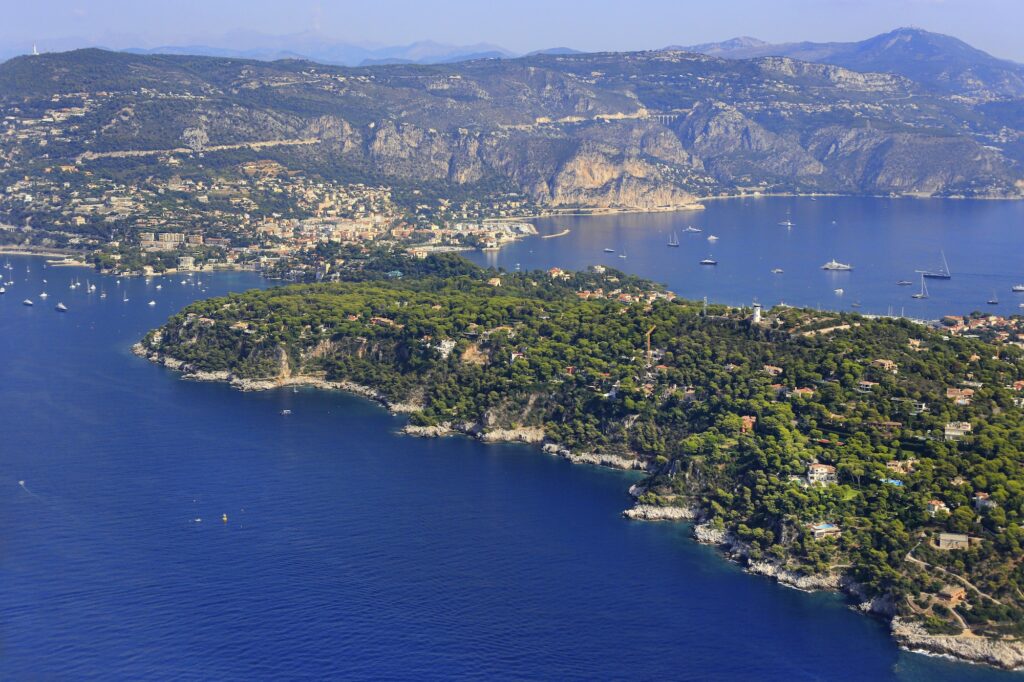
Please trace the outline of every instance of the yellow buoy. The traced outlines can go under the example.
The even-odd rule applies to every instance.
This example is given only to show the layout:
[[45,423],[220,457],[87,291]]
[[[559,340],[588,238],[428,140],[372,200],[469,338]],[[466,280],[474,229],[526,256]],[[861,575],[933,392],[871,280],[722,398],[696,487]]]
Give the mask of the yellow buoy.
[[229,522],[228,521],[228,516],[226,513],[222,515],[222,521],[225,523]]

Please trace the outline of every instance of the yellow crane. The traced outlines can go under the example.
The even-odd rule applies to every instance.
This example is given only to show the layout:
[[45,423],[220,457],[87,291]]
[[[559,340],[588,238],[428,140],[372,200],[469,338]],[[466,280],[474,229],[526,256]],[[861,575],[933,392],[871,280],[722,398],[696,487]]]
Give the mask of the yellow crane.
[[652,362],[651,336],[653,332],[656,328],[656,325],[652,325],[647,331],[645,335],[646,339],[646,344],[647,362],[649,366]]

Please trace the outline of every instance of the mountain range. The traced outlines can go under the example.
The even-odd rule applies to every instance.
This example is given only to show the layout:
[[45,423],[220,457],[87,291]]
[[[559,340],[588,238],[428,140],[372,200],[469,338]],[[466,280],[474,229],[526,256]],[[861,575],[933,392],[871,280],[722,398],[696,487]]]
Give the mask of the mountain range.
[[[870,41],[876,48],[822,50],[819,60],[843,54],[898,64],[903,74],[881,73],[775,55],[727,59],[686,50],[583,54],[564,49],[515,59],[484,59],[432,65],[400,64],[350,68],[293,59],[275,61],[178,55],[143,55],[92,49],[15,58],[0,65],[0,107],[5,112],[45,112],[55,100],[81,102],[86,113],[48,140],[44,162],[37,148],[10,136],[0,143],[0,159],[8,176],[28,173],[60,158],[97,163],[117,159],[119,174],[154,173],[154,156],[140,153],[189,148],[205,170],[237,164],[240,156],[270,158],[295,169],[348,180],[436,188],[439,194],[516,191],[545,207],[653,208],[685,206],[695,197],[746,192],[804,192],[1019,197],[1024,189],[1024,108],[1014,86],[1012,65],[959,49],[957,40],[900,31]],[[769,49],[749,39],[701,48],[703,52]],[[217,152],[260,142],[260,152]],[[948,57],[934,57],[938,48],[953,50]],[[303,144],[276,145],[292,139]]]
[[882,72],[898,74],[928,86],[948,92],[1000,97],[1024,97],[1024,65],[996,58],[953,37],[914,28],[901,28],[858,42],[804,42],[772,44],[751,37],[742,37],[720,42],[674,48],[730,59],[746,59],[758,57],[781,56],[812,62],[831,64],[863,72]]

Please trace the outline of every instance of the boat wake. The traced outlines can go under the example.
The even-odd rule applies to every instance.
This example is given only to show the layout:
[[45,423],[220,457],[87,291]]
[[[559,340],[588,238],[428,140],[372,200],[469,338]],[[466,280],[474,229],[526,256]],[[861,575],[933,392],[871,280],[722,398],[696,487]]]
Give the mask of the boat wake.
[[76,525],[81,527],[86,525],[78,516],[68,511],[61,503],[59,498],[45,497],[35,493],[27,486],[25,480],[18,480],[18,486],[33,498],[37,500],[46,508],[73,522]]
[[27,493],[33,497],[37,499],[42,499],[28,488],[24,480],[19,480],[18,483],[19,487],[23,489]]

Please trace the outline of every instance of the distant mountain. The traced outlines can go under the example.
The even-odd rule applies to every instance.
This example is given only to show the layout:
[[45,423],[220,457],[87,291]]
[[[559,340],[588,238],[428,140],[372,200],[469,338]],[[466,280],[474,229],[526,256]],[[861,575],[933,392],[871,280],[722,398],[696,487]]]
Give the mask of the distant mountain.
[[584,52],[568,47],[553,47],[530,52],[525,56],[544,55],[564,55],[581,54]]
[[1024,97],[1024,65],[996,58],[955,38],[914,28],[900,28],[859,42],[814,43],[808,42],[771,44],[752,38],[738,38],[718,43],[689,46],[684,50],[730,59],[743,59],[771,56],[782,56],[812,62],[831,64],[863,72],[884,72],[897,74],[942,91],[984,98]]
[[668,46],[666,50],[674,51],[679,50],[729,58],[733,58],[733,54],[743,50],[756,50],[757,48],[770,47],[770,43],[751,37],[737,37],[725,41],[699,44],[690,46]]
[[261,36],[232,37],[228,42],[245,45],[241,47],[225,47],[205,45],[171,45],[152,48],[129,48],[122,51],[134,54],[151,55],[155,54],[192,55],[249,59],[272,61],[280,59],[300,59],[341,66],[365,66],[387,64],[436,64],[483,58],[503,58],[517,56],[502,47],[484,43],[464,46],[449,45],[430,41],[420,41],[401,46],[369,47],[336,41],[312,32],[287,36]]

